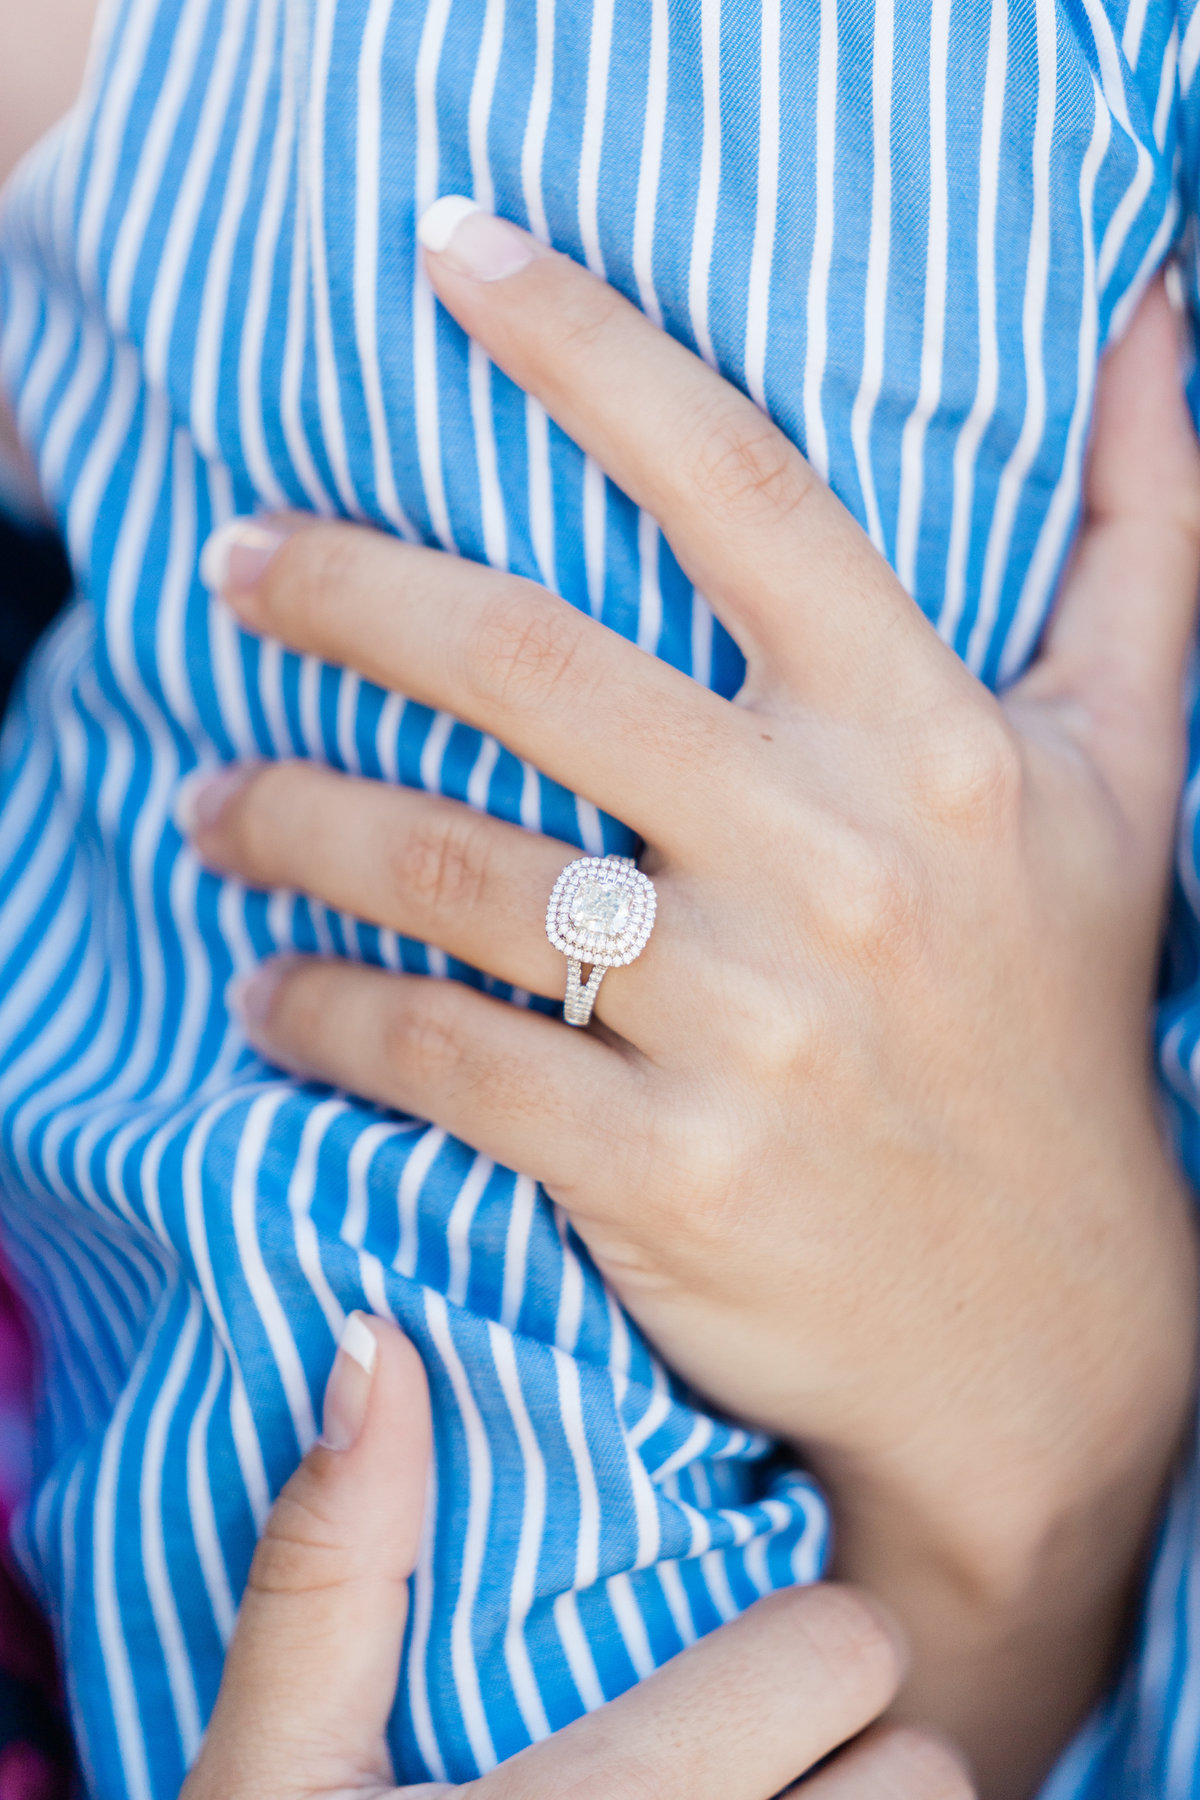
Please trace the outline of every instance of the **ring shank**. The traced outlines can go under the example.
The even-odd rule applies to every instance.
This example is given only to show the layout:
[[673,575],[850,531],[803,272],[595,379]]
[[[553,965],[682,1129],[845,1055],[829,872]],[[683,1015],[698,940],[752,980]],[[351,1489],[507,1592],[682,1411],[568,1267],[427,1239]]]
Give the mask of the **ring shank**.
[[564,1004],[564,1018],[567,1025],[583,1027],[589,1023],[598,991],[606,969],[603,965],[593,965],[587,984],[582,981],[583,964],[579,959],[568,958],[566,992]]

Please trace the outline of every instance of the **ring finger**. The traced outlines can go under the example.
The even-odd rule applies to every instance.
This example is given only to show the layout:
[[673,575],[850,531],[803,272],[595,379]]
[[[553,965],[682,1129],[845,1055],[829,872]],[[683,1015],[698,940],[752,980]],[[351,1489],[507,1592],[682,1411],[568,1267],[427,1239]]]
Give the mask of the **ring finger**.
[[[555,1000],[563,996],[566,964],[547,939],[542,924],[544,903],[563,867],[579,853],[571,846],[502,822],[449,799],[354,777],[299,761],[228,770],[184,791],[178,811],[198,853],[209,866],[259,888],[291,888],[406,937],[432,943],[455,958],[527,991]],[[618,969],[602,985],[597,1011],[621,1035],[636,1034],[648,997],[661,980],[652,939],[639,963],[636,982]]]

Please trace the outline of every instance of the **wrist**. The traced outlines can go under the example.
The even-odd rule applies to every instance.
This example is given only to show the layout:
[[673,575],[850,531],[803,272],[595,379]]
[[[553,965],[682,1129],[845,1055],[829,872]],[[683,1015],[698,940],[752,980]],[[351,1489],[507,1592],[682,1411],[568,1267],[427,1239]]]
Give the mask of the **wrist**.
[[[1154,1246],[1132,1269],[1123,1313],[1103,1283],[1095,1313],[1102,1326],[1080,1330],[1074,1354],[989,1356],[979,1375],[925,1394],[924,1404],[894,1405],[859,1421],[854,1441],[809,1443],[809,1454],[829,1493],[835,1522],[836,1572],[873,1590],[903,1618],[914,1643],[913,1674],[902,1705],[907,1716],[937,1726],[962,1743],[976,1764],[981,1792],[998,1800],[1031,1792],[1110,1679],[1142,1577],[1148,1545],[1177,1454],[1194,1414],[1197,1288],[1191,1203],[1173,1171]],[[1028,1326],[1011,1334],[1027,1346],[1035,1337]]]

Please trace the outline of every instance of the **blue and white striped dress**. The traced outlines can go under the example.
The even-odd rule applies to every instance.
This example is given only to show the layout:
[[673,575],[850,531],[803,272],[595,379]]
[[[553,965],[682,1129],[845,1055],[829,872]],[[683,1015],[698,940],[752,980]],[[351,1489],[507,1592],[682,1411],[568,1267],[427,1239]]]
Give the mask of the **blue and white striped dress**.
[[[9,194],[0,251],[3,374],[70,542],[82,598],[39,653],[3,741],[0,820],[0,1182],[6,1238],[37,1319],[48,1389],[23,1560],[59,1631],[88,1781],[95,1795],[166,1799],[198,1746],[255,1537],[273,1495],[308,1443],[344,1311],[359,1305],[399,1318],[428,1363],[437,1414],[436,1494],[420,1565],[393,1735],[402,1776],[464,1779],[614,1694],[761,1593],[820,1571],[828,1529],[821,1496],[750,1434],[712,1417],[670,1378],[606,1292],[577,1240],[535,1185],[428,1127],[280,1077],[249,1054],[224,1012],[225,982],[277,948],[317,949],[472,981],[443,956],[286,895],[260,896],[201,872],[170,820],[178,780],[199,763],[296,754],[445,793],[591,849],[626,845],[626,833],[471,729],[238,632],[197,582],[197,551],[214,524],[265,505],[341,512],[524,573],[724,693],[738,685],[738,658],[656,530],[439,312],[414,258],[414,219],[440,192],[470,192],[585,261],[762,403],[830,479],[944,635],[990,684],[1014,674],[1034,647],[1074,522],[1097,359],[1174,240],[1190,240],[1200,147],[1200,7],[1170,0],[107,0],[81,104],[27,162]],[[1055,1777],[1060,1797],[1200,1795],[1200,1479],[1189,1468],[1167,1515],[1127,1680]],[[1189,1166],[1200,1174],[1200,775],[1187,804],[1161,1065]]]

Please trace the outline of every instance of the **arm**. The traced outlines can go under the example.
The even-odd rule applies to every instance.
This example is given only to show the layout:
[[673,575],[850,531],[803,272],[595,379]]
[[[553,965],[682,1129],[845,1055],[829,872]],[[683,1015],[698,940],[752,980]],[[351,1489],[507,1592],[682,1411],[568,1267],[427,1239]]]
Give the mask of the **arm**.
[[[1091,466],[1088,524],[1039,663],[1000,703],[947,650],[852,521],[759,411],[583,271],[473,214],[466,245],[429,258],[438,293],[462,323],[664,527],[686,568],[738,637],[750,669],[738,706],[720,700],[524,582],[344,527],[285,521],[213,542],[205,566],[247,625],[469,720],[634,827],[660,894],[658,925],[642,960],[606,978],[591,1035],[448,984],[296,958],[268,972],[243,996],[250,1035],[269,1058],[433,1120],[507,1165],[539,1175],[665,1357],[722,1407],[802,1444],[831,1488],[842,1526],[842,1567],[898,1605],[917,1650],[904,1707],[965,1743],[989,1795],[1028,1794],[1105,1685],[1191,1394],[1196,1322],[1195,1236],[1187,1193],[1163,1143],[1146,1041],[1181,764],[1181,687],[1200,574],[1200,460],[1180,403],[1173,324],[1158,293],[1109,373],[1107,422]],[[259,885],[303,888],[544,996],[562,996],[563,966],[537,919],[566,849],[435,799],[291,765],[193,797],[198,848],[213,863]]]
[[[69,108],[79,92],[98,0],[41,0],[35,5],[6,5],[0,18],[0,186],[5,182],[22,156]],[[21,470],[25,459],[8,406],[0,393],[0,459]]]
[[71,107],[81,84],[97,0],[39,0],[39,5],[7,5],[0,26],[0,184],[6,179],[22,155]]

